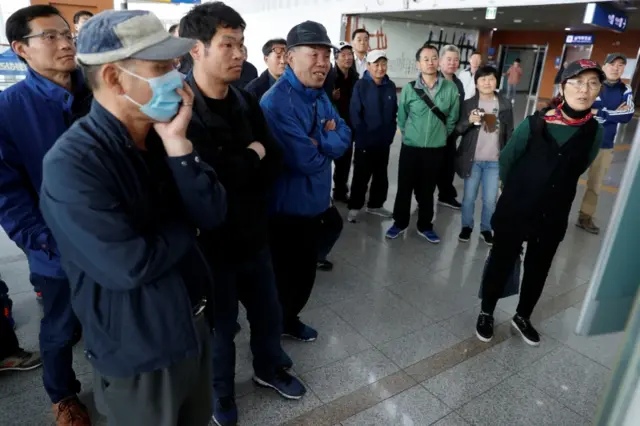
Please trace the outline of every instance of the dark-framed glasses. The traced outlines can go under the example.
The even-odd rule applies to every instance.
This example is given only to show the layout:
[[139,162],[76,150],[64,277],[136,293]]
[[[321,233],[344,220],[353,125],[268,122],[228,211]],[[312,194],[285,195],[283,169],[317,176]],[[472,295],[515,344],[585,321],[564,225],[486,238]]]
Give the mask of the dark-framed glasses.
[[278,57],[285,55],[287,51],[287,49],[282,47],[276,47],[271,49],[271,52],[275,53]]
[[73,42],[73,33],[69,30],[63,31],[51,30],[47,30],[36,34],[29,35],[24,37],[23,40],[26,40],[34,38],[40,38],[44,43],[52,44],[59,40],[64,40],[69,42]]

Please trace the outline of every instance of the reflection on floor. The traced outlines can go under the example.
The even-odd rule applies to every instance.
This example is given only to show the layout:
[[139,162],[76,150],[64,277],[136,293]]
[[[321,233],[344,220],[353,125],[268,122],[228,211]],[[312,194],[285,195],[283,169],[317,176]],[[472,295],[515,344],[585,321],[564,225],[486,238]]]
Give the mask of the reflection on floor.
[[[301,402],[287,402],[270,392],[258,389],[251,383],[251,358],[248,342],[248,324],[242,315],[243,332],[237,337],[237,391],[242,425],[415,425],[459,426],[468,425],[503,426],[581,426],[590,424],[612,368],[621,334],[587,339],[573,334],[579,310],[603,237],[586,234],[570,224],[567,236],[558,252],[542,298],[532,319],[544,336],[540,348],[528,347],[510,331],[509,321],[517,306],[517,296],[499,302],[496,321],[501,324],[491,345],[478,342],[473,333],[479,307],[478,286],[488,249],[475,232],[471,243],[459,243],[460,213],[439,208],[435,225],[443,240],[439,246],[430,245],[413,231],[393,242],[382,237],[390,222],[368,215],[358,224],[348,224],[331,257],[336,266],[334,272],[318,274],[317,284],[302,319],[318,329],[321,337],[314,343],[283,342],[295,362],[294,371],[304,380],[310,391]],[[54,422],[41,381],[41,371],[0,375],[0,408],[3,426],[23,425],[48,426]],[[2,235],[0,241],[0,271],[9,285],[13,299],[19,339],[26,348],[37,349],[40,311],[29,283],[27,264],[19,250]],[[92,376],[80,344],[75,349],[75,367],[83,386],[83,398],[91,403]],[[391,188],[386,208],[391,208],[395,193],[399,139],[394,145],[390,168]],[[605,227],[616,195],[604,192],[598,211],[599,223]],[[96,416],[97,425],[107,424]]]

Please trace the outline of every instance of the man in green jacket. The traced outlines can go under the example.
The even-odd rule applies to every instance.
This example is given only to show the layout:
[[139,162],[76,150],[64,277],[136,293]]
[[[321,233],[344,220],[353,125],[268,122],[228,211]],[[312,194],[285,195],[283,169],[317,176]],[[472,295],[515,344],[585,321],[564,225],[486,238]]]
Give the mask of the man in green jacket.
[[437,48],[431,45],[423,45],[416,54],[416,60],[420,73],[417,80],[403,87],[399,103],[398,122],[403,138],[399,161],[398,188],[394,208],[394,225],[386,232],[386,237],[393,239],[404,233],[409,225],[412,194],[414,192],[419,205],[418,234],[434,244],[440,243],[440,239],[434,230],[432,222],[434,205],[433,198],[439,174],[444,160],[447,137],[453,132],[459,115],[459,94],[455,83],[439,76],[438,71],[439,56]]

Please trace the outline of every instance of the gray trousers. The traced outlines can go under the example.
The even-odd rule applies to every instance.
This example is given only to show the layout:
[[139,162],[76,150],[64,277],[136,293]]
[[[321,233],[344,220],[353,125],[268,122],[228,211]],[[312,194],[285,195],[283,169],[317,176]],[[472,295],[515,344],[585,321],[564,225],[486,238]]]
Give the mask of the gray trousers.
[[205,314],[201,314],[193,320],[201,347],[199,356],[182,360],[164,369],[125,378],[113,378],[105,376],[94,370],[94,389],[96,404],[99,412],[107,417],[109,426],[207,426],[212,416],[212,370],[211,335]]

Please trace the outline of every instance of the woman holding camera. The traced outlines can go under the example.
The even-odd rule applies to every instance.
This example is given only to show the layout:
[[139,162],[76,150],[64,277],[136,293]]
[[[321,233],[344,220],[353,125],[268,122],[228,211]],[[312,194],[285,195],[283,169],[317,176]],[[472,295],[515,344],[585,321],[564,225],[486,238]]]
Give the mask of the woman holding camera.
[[591,60],[579,60],[568,65],[563,72],[559,96],[553,100],[550,106],[524,120],[517,128],[499,156],[500,176],[504,186],[493,216],[494,243],[483,279],[482,309],[477,322],[476,333],[480,340],[487,342],[493,338],[493,312],[509,278],[525,241],[527,246],[524,262],[524,274],[520,290],[520,301],[511,323],[528,345],[537,346],[541,340],[538,333],[531,324],[530,317],[541,294],[557,249],[566,232],[570,210],[575,196],[579,178],[588,168],[597,155],[604,131],[592,115],[592,106],[600,92],[605,76],[599,65]]
[[463,137],[457,152],[456,161],[456,172],[464,181],[464,195],[462,203],[462,230],[459,236],[459,241],[468,242],[473,231],[475,205],[480,185],[482,184],[482,212],[480,228],[481,236],[488,245],[493,245],[493,236],[491,221],[497,201],[499,182],[499,160],[500,152],[513,133],[513,111],[511,102],[496,92],[499,73],[494,67],[485,66],[478,69],[474,77],[477,90],[475,96],[465,101],[462,108],[457,130]]

